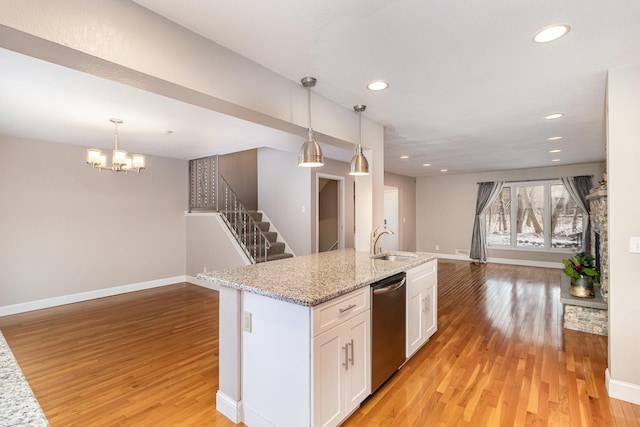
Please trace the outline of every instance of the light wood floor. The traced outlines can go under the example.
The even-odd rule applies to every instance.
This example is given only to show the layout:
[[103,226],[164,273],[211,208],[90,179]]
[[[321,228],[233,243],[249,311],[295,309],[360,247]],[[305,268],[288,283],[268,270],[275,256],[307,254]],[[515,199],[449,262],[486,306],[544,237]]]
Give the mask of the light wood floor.
[[[440,260],[439,265],[439,331],[394,377],[356,411],[343,426],[505,426],[538,425],[571,426],[640,426],[640,406],[608,398],[604,384],[607,350],[607,338],[562,329],[562,307],[559,301],[558,270],[497,265],[475,265],[465,262]],[[0,327],[52,426],[230,426],[234,424],[215,411],[215,395],[218,385],[218,293],[192,285],[182,284],[12,316],[0,317]]]

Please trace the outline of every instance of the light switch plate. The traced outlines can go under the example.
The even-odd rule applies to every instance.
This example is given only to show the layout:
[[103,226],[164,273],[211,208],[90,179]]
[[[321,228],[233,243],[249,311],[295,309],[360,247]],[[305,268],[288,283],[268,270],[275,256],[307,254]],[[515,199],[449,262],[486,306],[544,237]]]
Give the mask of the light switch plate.
[[629,249],[630,253],[640,253],[640,237],[631,236],[629,240]]

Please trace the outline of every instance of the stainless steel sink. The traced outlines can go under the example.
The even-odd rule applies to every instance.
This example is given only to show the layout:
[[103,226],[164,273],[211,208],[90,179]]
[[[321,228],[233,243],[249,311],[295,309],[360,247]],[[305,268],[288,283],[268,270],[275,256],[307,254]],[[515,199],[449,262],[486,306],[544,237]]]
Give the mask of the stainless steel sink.
[[383,254],[375,256],[372,258],[374,259],[389,261],[406,261],[415,258],[415,256],[406,255],[386,254]]

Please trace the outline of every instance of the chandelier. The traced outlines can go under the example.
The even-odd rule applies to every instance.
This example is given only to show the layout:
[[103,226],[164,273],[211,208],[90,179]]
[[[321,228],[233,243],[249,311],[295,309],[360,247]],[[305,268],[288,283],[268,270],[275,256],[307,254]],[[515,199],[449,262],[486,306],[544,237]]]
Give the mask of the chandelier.
[[114,123],[114,147],[112,154],[111,166],[107,165],[106,156],[101,150],[92,148],[87,150],[87,155],[86,162],[94,168],[96,168],[100,171],[105,170],[110,170],[114,172],[124,172],[135,171],[139,173],[142,169],[145,169],[145,156],[133,153],[130,158],[127,152],[118,148],[118,125],[123,123],[122,119],[110,118],[110,122]]

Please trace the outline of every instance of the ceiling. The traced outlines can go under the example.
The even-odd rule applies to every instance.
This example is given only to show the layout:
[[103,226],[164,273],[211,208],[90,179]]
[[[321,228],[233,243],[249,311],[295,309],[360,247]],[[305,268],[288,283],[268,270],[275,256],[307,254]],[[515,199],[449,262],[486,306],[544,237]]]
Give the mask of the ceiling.
[[[473,2],[386,0],[351,1],[325,0],[279,0],[277,8],[263,0],[181,0],[135,0],[139,4],[297,83],[305,75],[319,79],[314,91],[349,109],[356,104],[367,104],[365,117],[385,125],[385,170],[414,177],[496,170],[551,166],[601,161],[605,159],[605,91],[607,70],[640,62],[640,1],[565,0],[526,2],[507,0]],[[121,142],[128,151],[179,158],[210,156],[212,140],[221,153],[254,147],[257,140],[267,146],[288,146],[295,152],[302,141],[298,137],[11,52],[0,50],[0,89],[8,102],[0,104],[0,133],[108,148],[103,135],[113,129],[108,120],[115,106],[126,122],[120,128]],[[531,42],[536,30],[555,23],[568,23],[572,29],[564,38],[542,45]],[[151,135],[141,129],[166,130],[167,118],[178,114],[185,119],[168,135]],[[379,92],[368,91],[364,86],[373,79],[387,80],[389,89]],[[323,144],[327,156],[347,161],[352,154]],[[556,120],[543,120],[545,115],[561,111],[565,116]],[[547,141],[551,136],[563,136],[559,141]],[[105,117],[98,124],[94,117]],[[180,153],[175,147],[180,140]]]

